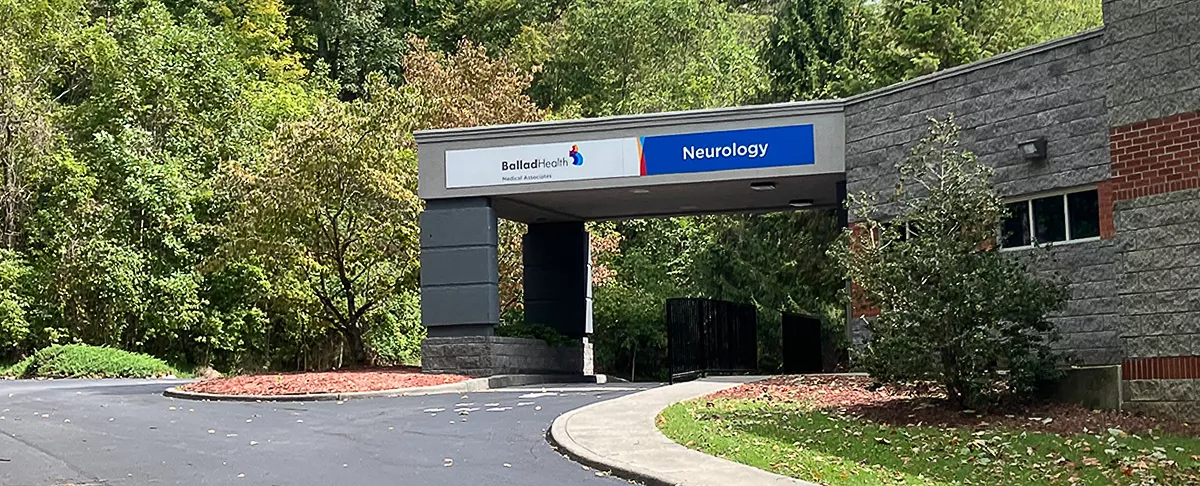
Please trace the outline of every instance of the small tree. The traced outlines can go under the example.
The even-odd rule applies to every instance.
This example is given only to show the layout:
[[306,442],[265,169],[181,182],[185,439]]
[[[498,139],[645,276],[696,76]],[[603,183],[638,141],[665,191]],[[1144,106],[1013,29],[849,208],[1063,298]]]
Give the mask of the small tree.
[[[414,327],[419,270],[418,217],[423,205],[416,194],[417,158],[413,130],[537,121],[546,116],[524,93],[532,77],[504,60],[489,59],[485,49],[464,40],[453,55],[432,51],[425,40],[409,37],[410,52],[405,58],[406,85],[394,87],[378,75],[368,76],[356,101],[325,100],[307,119],[280,125],[260,157],[232,165],[221,189],[234,204],[229,223],[230,250],[253,254],[262,259],[287,289],[301,288],[302,312],[326,323],[345,339],[352,363],[364,362],[371,342],[374,361],[388,362],[413,355],[415,338],[392,343],[381,342]],[[519,272],[519,226],[504,222],[503,271]],[[504,282],[521,281],[518,274]]]
[[229,186],[237,203],[231,217],[231,236],[236,247],[261,255],[278,278],[299,284],[315,297],[316,315],[345,338],[350,362],[361,363],[367,358],[364,337],[368,330],[368,314],[391,304],[400,294],[415,292],[418,276],[418,216],[423,205],[416,195],[416,155],[405,138],[412,118],[400,109],[405,93],[376,78],[368,82],[365,97],[350,104],[332,101],[320,105],[309,119],[280,126],[261,159],[233,168]]
[[869,324],[871,334],[863,358],[868,372],[884,382],[917,380],[938,382],[956,407],[984,406],[997,390],[1028,392],[1054,371],[1054,357],[1049,345],[1055,334],[1045,315],[1061,306],[1066,296],[1062,285],[1035,277],[1020,260],[996,251],[996,235],[1006,208],[991,184],[992,170],[959,146],[959,130],[951,116],[945,120],[931,119],[931,128],[905,161],[898,164],[898,184],[886,207],[895,217],[886,223],[880,220],[882,210],[875,196],[864,194],[850,196],[850,206],[859,220],[835,252],[863,303],[877,307],[880,315]]

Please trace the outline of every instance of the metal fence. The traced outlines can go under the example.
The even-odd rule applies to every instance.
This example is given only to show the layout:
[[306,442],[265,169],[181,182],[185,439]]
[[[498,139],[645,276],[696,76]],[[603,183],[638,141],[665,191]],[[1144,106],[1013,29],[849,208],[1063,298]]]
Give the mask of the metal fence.
[[706,373],[739,373],[752,372],[757,369],[757,312],[753,305],[708,299],[692,298],[666,300],[666,317],[670,381],[694,378]]
[[783,372],[787,374],[818,373],[823,372],[823,342],[821,328],[821,320],[817,317],[791,313],[782,313],[782,350]]

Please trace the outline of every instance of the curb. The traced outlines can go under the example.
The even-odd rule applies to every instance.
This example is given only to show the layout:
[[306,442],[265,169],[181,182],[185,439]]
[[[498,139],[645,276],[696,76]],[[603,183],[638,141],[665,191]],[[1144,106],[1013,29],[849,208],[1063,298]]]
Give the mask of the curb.
[[[574,440],[568,432],[567,425],[571,418],[581,413],[587,413],[591,408],[604,406],[607,401],[589,405],[564,413],[554,420],[546,435],[548,442],[561,454],[588,467],[601,471],[609,471],[614,477],[642,483],[648,486],[672,486],[706,484],[718,484],[702,479],[697,481],[695,477],[680,477],[678,472],[664,473],[603,456],[591,450]],[[755,479],[771,476],[770,484],[785,484],[801,486],[818,486],[812,483],[784,476],[689,449],[666,438],[655,426],[655,433],[664,440],[684,451],[699,454],[706,459],[702,462],[722,462],[729,463],[739,469],[744,468],[753,475],[766,475]],[[676,403],[696,398],[713,392],[707,391],[671,403],[653,411],[653,416],[657,417],[664,409]],[[729,388],[739,384],[730,383]]]
[[430,395],[434,394],[479,392],[508,387],[550,383],[605,383],[606,376],[602,375],[516,374],[467,379],[461,382],[438,385],[373,391],[357,392],[282,395],[230,395],[185,391],[176,386],[167,389],[162,393],[166,397],[192,400],[213,401],[254,402],[340,401],[349,399]]
[[590,405],[563,414],[556,419],[546,433],[546,437],[551,446],[569,459],[598,471],[608,471],[615,477],[639,483],[648,486],[678,486],[678,483],[661,477],[651,472],[625,466],[619,462],[609,460],[583,447],[569,437],[565,425],[568,419],[577,412],[590,407]]

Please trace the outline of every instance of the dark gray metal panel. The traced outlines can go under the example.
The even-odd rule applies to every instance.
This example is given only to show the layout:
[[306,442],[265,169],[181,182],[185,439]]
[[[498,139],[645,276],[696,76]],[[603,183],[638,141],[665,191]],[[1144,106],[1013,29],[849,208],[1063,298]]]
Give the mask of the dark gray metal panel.
[[492,326],[499,322],[499,304],[497,246],[497,220],[488,198],[466,198],[429,201],[421,219],[421,318],[431,335],[490,335]]
[[528,323],[546,325],[569,337],[581,337],[591,332],[590,270],[588,235],[582,222],[531,224],[523,242],[525,319]]
[[[523,247],[526,251],[523,256],[523,261],[526,266],[537,266],[544,265],[553,266],[561,264],[567,259],[577,259],[581,253],[586,257],[587,249],[588,235],[582,222],[567,222],[565,223],[552,223],[530,224],[525,242]],[[587,259],[578,260],[578,264],[587,265]]]
[[586,281],[588,276],[585,269],[567,269],[565,265],[541,265],[537,266],[527,265],[523,277],[524,295],[525,301],[561,298],[568,289],[571,294],[583,298],[587,297]]
[[429,287],[436,286],[487,283],[498,283],[498,271],[497,248],[493,246],[471,246],[473,247],[425,248],[421,250],[421,285]]
[[422,324],[428,327],[458,325],[497,324],[499,320],[499,305],[498,284],[473,284],[466,285],[423,287],[421,304],[422,316]]
[[427,201],[425,210],[420,217],[421,233],[420,243],[422,248],[469,246],[496,246],[498,241],[496,216],[488,198],[466,198],[464,199],[434,200]]

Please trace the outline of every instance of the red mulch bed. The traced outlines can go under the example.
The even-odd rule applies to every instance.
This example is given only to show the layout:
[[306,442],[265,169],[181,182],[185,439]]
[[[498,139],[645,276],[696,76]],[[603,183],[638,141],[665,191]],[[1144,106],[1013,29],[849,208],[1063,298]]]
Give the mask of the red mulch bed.
[[230,395],[294,395],[375,391],[456,383],[470,378],[466,376],[445,374],[424,374],[416,367],[393,367],[389,368],[374,368],[352,369],[324,372],[305,372],[277,374],[248,375],[214,379],[187,384],[181,387],[184,391]]
[[1080,405],[1060,403],[1018,403],[1004,404],[986,411],[957,411],[940,394],[918,387],[879,386],[866,376],[814,375],[810,376],[781,376],[724,390],[709,397],[807,403],[817,409],[861,418],[889,426],[910,426],[915,425],[977,429],[994,428],[1011,428],[1067,435],[1081,433],[1086,429],[1092,433],[1113,428],[1130,433],[1140,433],[1152,430],[1177,436],[1200,437],[1200,424],[1191,424],[1126,413],[1090,410]]

